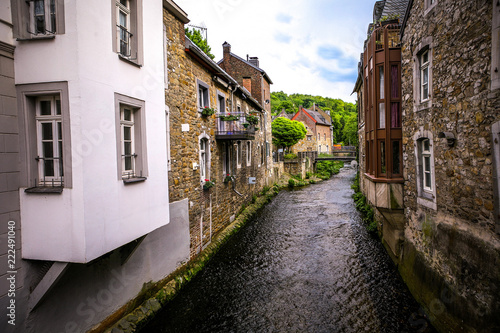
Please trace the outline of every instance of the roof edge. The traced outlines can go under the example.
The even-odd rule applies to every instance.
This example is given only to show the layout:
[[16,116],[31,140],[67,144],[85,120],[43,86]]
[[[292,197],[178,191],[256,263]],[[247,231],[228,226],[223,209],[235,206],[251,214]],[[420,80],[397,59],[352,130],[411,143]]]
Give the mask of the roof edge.
[[164,8],[165,8],[174,14],[182,23],[186,24],[190,22],[189,17],[188,19],[188,14],[183,10],[172,0],[163,0],[163,4]]

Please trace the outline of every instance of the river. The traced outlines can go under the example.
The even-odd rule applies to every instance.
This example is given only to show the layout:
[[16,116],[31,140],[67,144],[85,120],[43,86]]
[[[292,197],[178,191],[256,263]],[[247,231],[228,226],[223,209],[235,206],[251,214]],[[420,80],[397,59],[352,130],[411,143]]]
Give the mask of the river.
[[140,332],[366,332],[435,332],[423,316],[419,307],[404,284],[391,260],[379,240],[368,234],[351,198],[353,191],[350,187],[356,172],[348,166],[330,180],[293,191],[283,191],[219,251],[201,273]]

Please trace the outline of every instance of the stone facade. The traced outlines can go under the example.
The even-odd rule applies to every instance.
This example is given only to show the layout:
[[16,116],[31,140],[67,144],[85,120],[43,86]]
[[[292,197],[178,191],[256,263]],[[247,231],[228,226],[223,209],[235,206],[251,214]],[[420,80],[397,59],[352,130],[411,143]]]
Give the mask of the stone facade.
[[[264,108],[212,61],[188,50],[184,33],[184,25],[168,12],[164,10],[164,20],[167,28],[168,78],[168,87],[166,91],[166,104],[169,110],[170,148],[171,163],[169,175],[169,190],[171,203],[188,198],[191,241],[191,257],[197,254],[200,250],[211,242],[212,236],[232,222],[243,204],[247,203],[272,180],[268,176],[272,171],[270,148],[266,142],[270,135],[266,129]],[[255,113],[259,119],[254,140],[236,139],[227,139],[221,140],[217,138],[218,122],[218,113],[204,118],[199,111],[197,86],[200,81],[208,87],[210,108],[219,108],[220,103],[218,99],[222,97],[226,104],[226,110],[216,110],[220,112],[230,112]],[[206,139],[208,143],[209,164],[205,178],[215,182],[215,186],[207,190],[203,190],[203,182],[200,165],[200,139]],[[250,184],[249,177],[255,177],[256,183]],[[233,177],[230,181],[224,182],[228,174]],[[214,75],[220,78],[214,81]]]
[[[315,110],[306,109],[299,105],[299,111],[290,119],[302,122],[308,131],[306,137],[297,144],[293,146],[293,150],[297,152],[306,151],[317,151],[320,153],[325,153],[331,151],[333,146],[331,124],[331,120],[329,116],[321,110],[315,106]],[[307,136],[312,135],[311,139]]]
[[[498,265],[500,261],[500,237],[495,231],[494,207],[500,205],[494,197],[494,171],[498,172],[499,165],[493,163],[493,150],[499,150],[492,140],[492,126],[500,120],[500,91],[492,88],[492,72],[498,72],[492,66],[492,54],[494,59],[500,55],[491,47],[499,41],[492,40],[494,23],[493,12],[498,12],[497,2],[489,0],[465,1],[438,0],[432,5],[426,1],[412,1],[408,13],[403,37],[402,62],[404,171],[405,241],[400,270],[417,299],[425,306],[438,329],[457,332],[496,332],[500,330],[500,277]],[[427,100],[422,100],[422,55],[429,59],[429,95]],[[427,139],[429,144],[429,179],[425,180],[427,168],[421,161],[426,158],[422,146]]]

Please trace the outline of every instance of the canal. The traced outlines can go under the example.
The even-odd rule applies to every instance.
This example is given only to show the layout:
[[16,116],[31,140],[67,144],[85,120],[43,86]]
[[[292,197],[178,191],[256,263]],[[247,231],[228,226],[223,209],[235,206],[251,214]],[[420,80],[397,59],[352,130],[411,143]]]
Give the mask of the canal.
[[141,332],[360,332],[434,332],[423,316],[418,304],[414,301],[380,242],[367,233],[351,197],[353,192],[350,187],[356,172],[348,166],[330,180],[298,190],[281,192],[262,212],[227,243],[197,277],[171,302]]

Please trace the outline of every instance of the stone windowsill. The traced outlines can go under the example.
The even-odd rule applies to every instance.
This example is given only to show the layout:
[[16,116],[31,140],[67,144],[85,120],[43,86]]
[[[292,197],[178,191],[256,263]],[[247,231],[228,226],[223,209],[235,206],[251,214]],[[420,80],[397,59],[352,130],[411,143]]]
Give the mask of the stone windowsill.
[[133,177],[131,178],[126,178],[122,179],[124,184],[131,184],[136,183],[143,182],[148,179],[145,177]]
[[59,186],[55,187],[34,187],[28,188],[24,190],[25,193],[40,194],[60,194],[63,192],[63,188],[62,186]]

